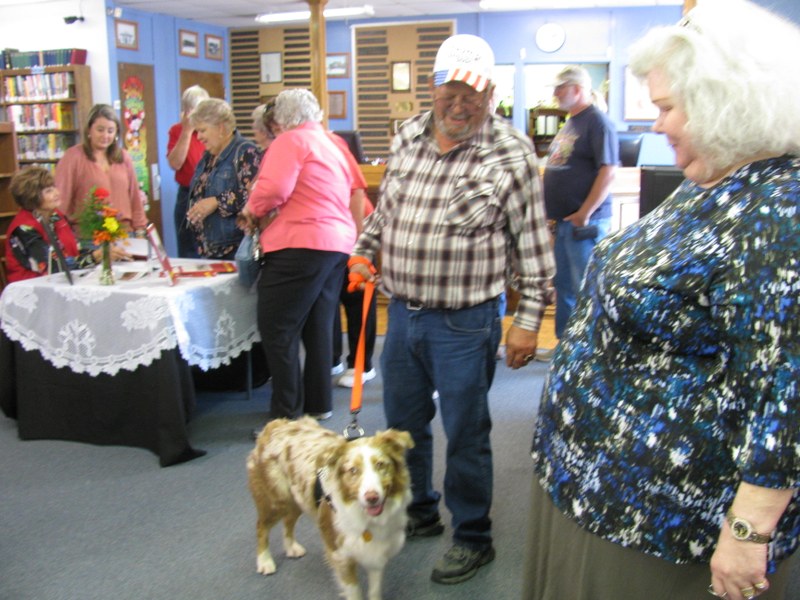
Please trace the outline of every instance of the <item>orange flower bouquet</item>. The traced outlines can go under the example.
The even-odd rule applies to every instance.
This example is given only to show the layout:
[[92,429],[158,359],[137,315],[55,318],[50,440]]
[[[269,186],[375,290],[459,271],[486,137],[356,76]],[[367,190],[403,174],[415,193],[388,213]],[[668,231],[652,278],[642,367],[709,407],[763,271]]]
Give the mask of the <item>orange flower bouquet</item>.
[[95,246],[99,246],[102,250],[102,269],[100,277],[101,284],[109,285],[114,283],[111,267],[111,243],[117,240],[127,238],[127,232],[121,225],[116,217],[118,211],[106,203],[110,193],[106,189],[95,186],[90,189],[79,219],[79,231],[83,240],[90,240]]

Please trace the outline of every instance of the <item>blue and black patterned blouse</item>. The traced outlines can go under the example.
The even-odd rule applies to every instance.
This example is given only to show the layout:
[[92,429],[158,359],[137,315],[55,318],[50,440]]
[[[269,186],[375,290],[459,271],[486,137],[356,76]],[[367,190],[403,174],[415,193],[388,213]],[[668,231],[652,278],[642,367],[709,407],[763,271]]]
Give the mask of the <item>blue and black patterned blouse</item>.
[[749,164],[707,191],[685,181],[667,201],[643,219],[598,243],[587,271],[579,303],[556,352],[543,396],[534,441],[535,470],[560,510],[589,531],[611,541],[676,563],[710,562],[723,517],[741,480],[758,486],[797,489],[770,545],[770,570],[799,546],[800,532],[800,308],[800,158],[782,157]]

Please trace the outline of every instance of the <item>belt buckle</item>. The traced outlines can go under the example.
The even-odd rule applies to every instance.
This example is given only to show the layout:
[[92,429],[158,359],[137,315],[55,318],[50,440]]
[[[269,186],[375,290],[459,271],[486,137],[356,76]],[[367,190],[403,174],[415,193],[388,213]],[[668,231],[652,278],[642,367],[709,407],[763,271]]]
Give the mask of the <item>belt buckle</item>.
[[424,306],[421,302],[414,300],[407,300],[405,303],[407,310],[414,311],[418,311],[423,310]]

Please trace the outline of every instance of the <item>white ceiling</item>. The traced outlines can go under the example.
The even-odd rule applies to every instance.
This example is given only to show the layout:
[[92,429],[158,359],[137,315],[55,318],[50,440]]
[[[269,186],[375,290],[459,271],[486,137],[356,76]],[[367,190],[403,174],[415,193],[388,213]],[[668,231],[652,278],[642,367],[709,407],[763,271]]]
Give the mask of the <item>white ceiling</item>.
[[[231,28],[250,28],[259,25],[254,20],[256,15],[263,13],[308,10],[308,3],[302,0],[115,0],[118,7],[136,9]],[[407,17],[480,12],[479,0],[329,0],[325,8],[340,8],[371,4],[376,12],[372,18]],[[684,0],[530,0],[527,4],[531,9],[544,8],[553,9],[607,6],[631,6],[682,5]]]

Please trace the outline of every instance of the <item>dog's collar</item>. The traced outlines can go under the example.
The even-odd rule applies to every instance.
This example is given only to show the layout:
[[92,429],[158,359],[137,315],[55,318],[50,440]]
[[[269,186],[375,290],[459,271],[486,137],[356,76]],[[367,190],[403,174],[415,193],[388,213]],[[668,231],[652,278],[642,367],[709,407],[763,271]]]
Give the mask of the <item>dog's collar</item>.
[[322,477],[327,468],[318,469],[315,482],[314,493],[314,497],[317,508],[320,506],[323,500],[330,506],[331,510],[335,512],[335,507],[333,504],[330,494],[326,494],[322,485]]

